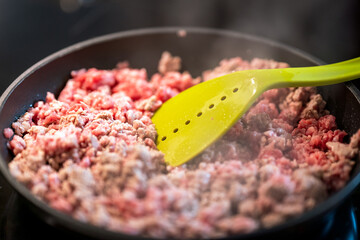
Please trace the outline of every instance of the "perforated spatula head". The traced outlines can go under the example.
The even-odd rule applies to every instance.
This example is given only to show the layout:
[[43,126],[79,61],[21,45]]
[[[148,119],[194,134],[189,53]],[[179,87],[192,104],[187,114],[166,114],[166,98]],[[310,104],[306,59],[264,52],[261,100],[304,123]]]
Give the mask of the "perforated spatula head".
[[315,86],[328,85],[356,79],[360,76],[360,58],[329,65],[301,68],[270,69],[264,70],[250,70],[235,72],[207,81],[190,88],[167,101],[156,112],[152,118],[152,120],[155,125],[158,135],[156,143],[159,150],[165,154],[165,161],[172,166],[178,166],[188,161],[197,155],[227,132],[235,123],[248,109],[260,94],[271,88],[282,87]]

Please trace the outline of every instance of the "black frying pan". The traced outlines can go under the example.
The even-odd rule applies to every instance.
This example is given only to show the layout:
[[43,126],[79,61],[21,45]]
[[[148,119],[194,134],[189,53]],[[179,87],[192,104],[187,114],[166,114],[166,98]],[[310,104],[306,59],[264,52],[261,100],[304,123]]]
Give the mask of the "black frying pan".
[[[200,75],[203,70],[215,67],[219,61],[224,58],[239,56],[249,60],[255,57],[269,58],[290,63],[291,66],[306,66],[322,64],[319,60],[295,49],[267,40],[243,34],[219,30],[192,28],[187,29],[187,37],[181,37],[177,35],[179,28],[159,28],[153,29],[131,31],[113,34],[93,39],[71,46],[48,57],[33,66],[16,79],[7,89],[0,98],[0,130],[10,126],[13,121],[20,116],[36,101],[45,99],[47,91],[58,93],[63,88],[71,70],[90,67],[105,68],[113,68],[118,61],[128,60],[132,67],[140,68],[145,67],[150,74],[156,72],[157,64],[162,52],[166,50],[181,57],[183,61],[183,70],[188,70],[194,76]],[[340,191],[312,210],[296,218],[270,229],[263,229],[250,234],[234,236],[228,239],[260,239],[285,238],[304,237],[305,232],[311,232],[314,238],[321,237],[321,230],[327,226],[336,209],[348,198],[360,181],[360,166],[358,162],[352,172],[350,182]],[[141,239],[141,238],[113,232],[94,226],[80,222],[64,214],[53,209],[33,196],[28,189],[13,178],[8,169],[7,164],[13,157],[6,145],[6,139],[1,135],[0,140],[0,170],[4,177],[30,207],[37,214],[49,224],[76,232],[84,236],[101,239]],[[360,93],[351,83],[318,88],[327,103],[327,108],[336,116],[339,127],[351,134],[355,133],[360,127]]]

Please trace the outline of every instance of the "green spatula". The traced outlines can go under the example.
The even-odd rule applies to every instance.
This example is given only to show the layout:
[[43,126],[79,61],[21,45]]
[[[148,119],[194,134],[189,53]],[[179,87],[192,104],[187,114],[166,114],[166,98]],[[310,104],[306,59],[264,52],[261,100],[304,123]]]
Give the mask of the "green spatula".
[[256,99],[259,96],[265,91],[272,88],[311,86],[318,86],[335,84],[355,79],[360,77],[360,57],[354,59],[338,63],[327,65],[311,67],[276,69],[252,70],[240,71],[228,74],[202,83],[190,88],[167,101],[155,113],[152,120],[155,125],[158,135],[156,143],[159,150],[165,154],[165,161],[172,166],[178,166],[188,161],[197,155],[227,132],[240,117],[246,112]]

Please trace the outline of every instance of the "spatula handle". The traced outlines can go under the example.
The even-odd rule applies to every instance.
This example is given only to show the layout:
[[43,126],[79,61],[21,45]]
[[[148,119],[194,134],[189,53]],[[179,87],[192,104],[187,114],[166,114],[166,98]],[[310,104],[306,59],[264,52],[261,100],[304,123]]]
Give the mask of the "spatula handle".
[[333,64],[318,66],[311,67],[307,67],[291,68],[283,69],[281,75],[284,77],[278,83],[274,83],[272,87],[290,87],[313,86],[319,86],[335,84],[352,80],[356,79],[360,77],[360,57],[353,59]]

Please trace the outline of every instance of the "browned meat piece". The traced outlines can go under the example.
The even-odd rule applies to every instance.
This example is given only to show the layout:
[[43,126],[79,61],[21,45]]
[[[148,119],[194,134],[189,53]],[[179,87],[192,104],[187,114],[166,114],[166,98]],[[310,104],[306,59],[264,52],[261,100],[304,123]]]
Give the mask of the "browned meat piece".
[[168,52],[164,52],[161,57],[160,62],[159,60],[158,71],[163,74],[170,72],[179,71],[181,67],[181,58],[176,56],[174,57]]

